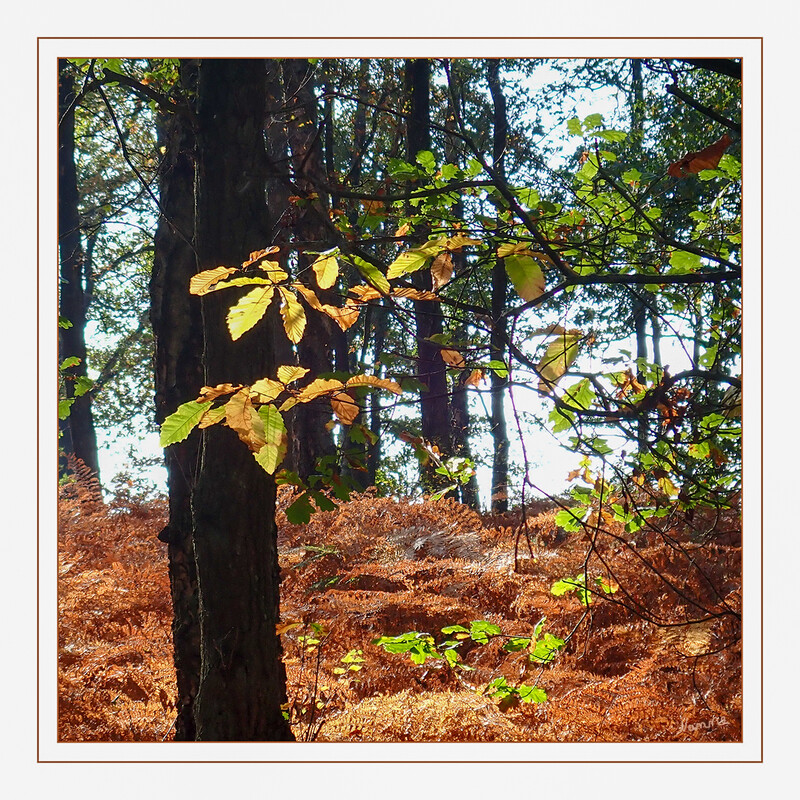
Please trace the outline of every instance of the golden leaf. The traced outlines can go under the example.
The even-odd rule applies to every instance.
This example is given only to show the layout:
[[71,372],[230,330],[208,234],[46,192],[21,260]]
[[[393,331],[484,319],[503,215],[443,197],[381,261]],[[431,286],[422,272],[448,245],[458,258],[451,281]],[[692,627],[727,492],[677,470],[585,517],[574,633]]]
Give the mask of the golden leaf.
[[271,247],[257,251],[251,252],[248,260],[242,264],[243,269],[253,265],[257,262],[264,259],[268,256],[279,252],[281,247],[275,246],[271,246]]
[[[327,304],[322,304],[314,292],[298,282],[292,285],[303,297],[313,309],[325,314],[336,322],[343,331],[347,330],[350,327],[358,320],[359,310],[356,306],[349,302],[341,307],[334,306]],[[377,290],[373,290],[378,298],[380,295]]]
[[229,311],[227,315],[227,325],[233,340],[238,340],[242,335],[253,327],[264,315],[272,299],[275,286],[267,286],[262,288],[258,288],[243,296]]
[[334,285],[339,274],[339,266],[335,255],[326,255],[322,254],[311,266],[315,274],[318,286],[322,289],[326,289],[330,288]]
[[449,365],[456,368],[463,368],[466,363],[462,355],[459,351],[448,348],[443,348],[440,350],[442,359]]
[[530,252],[528,243],[523,241],[524,242],[506,243],[499,246],[497,250],[497,256],[503,258],[509,255],[525,252]]
[[283,301],[280,311],[283,319],[284,327],[287,337],[295,344],[299,342],[302,338],[306,324],[306,318],[305,313],[296,296],[293,292],[283,287],[277,287]]
[[283,382],[273,380],[265,378],[253,383],[250,387],[251,396],[257,396],[257,402],[268,403],[274,400],[284,391],[285,387]]
[[213,400],[222,395],[231,393],[240,389],[242,385],[234,385],[230,383],[225,383],[212,387],[206,386],[202,387],[196,402],[201,402]]
[[445,246],[448,251],[455,251],[460,249],[465,246],[472,245],[478,245],[482,244],[481,240],[468,237],[462,234],[456,234],[456,235],[447,239],[445,243]]
[[536,370],[540,377],[538,391],[542,394],[549,394],[557,382],[566,372],[577,356],[579,343],[582,337],[581,331],[572,331],[557,337],[548,347],[543,357],[537,366]]
[[474,369],[469,376],[465,381],[464,384],[468,386],[479,386],[484,377],[484,372],[479,369]]
[[406,222],[395,231],[395,237],[401,237],[408,233],[411,229],[410,224]]
[[310,371],[308,368],[288,365],[278,366],[277,373],[277,378],[282,384],[286,385],[301,378]]
[[344,389],[345,384],[338,380],[332,379],[317,378],[301,390],[296,397],[296,401],[303,403],[309,402],[319,397],[337,390]]
[[265,443],[263,423],[253,407],[249,391],[245,388],[236,393],[225,406],[226,416],[226,424],[236,432],[242,442],[246,444],[251,451],[256,452],[262,448]]
[[402,394],[402,389],[399,384],[387,379],[380,378],[377,376],[363,374],[365,375],[357,375],[352,377],[347,380],[346,384],[347,388],[359,386],[371,386],[393,392],[398,395]]
[[281,268],[277,262],[265,261],[258,265],[259,269],[267,273],[267,277],[273,284],[277,284],[289,278],[288,274]]
[[336,417],[345,425],[351,425],[360,412],[360,408],[353,397],[348,392],[341,392],[331,397],[331,406]]
[[432,286],[434,291],[439,289],[450,281],[454,270],[452,258],[449,252],[443,252],[436,257],[433,261],[431,267]]
[[363,303],[373,299],[377,299],[383,296],[381,294],[378,290],[371,286],[365,285],[357,285],[349,289],[349,292],[357,297],[358,301]]
[[208,410],[201,419],[198,425],[199,430],[209,427],[222,421],[226,416],[226,410],[225,406],[220,406],[216,408]]
[[439,296],[432,292],[417,289],[410,287],[400,287],[392,290],[391,296],[405,298],[420,301],[440,301]]
[[190,279],[189,290],[191,294],[198,295],[204,295],[211,291],[213,286],[226,277],[234,273],[240,271],[236,268],[221,266],[212,269],[203,271],[194,276]]

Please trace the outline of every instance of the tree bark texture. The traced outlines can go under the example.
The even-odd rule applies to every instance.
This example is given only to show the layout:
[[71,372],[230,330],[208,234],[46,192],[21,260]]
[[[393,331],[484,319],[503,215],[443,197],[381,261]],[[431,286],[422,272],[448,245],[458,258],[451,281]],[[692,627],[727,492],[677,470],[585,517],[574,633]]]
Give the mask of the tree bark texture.
[[[198,271],[194,247],[194,216],[195,138],[188,116],[172,112],[159,117],[159,137],[165,150],[164,166],[160,178],[160,203],[162,212],[155,236],[155,252],[150,286],[151,304],[150,316],[155,340],[155,393],[156,420],[159,424],[181,404],[195,398],[204,380],[202,361],[203,331],[200,302],[188,292],[189,280]],[[179,741],[193,741],[196,734],[193,711],[200,675],[200,636],[196,571],[192,535],[191,498],[195,483],[200,450],[200,437],[196,434],[167,448],[165,454],[169,500],[169,522],[158,537],[168,543],[169,574],[173,607],[172,636],[178,695],[175,739]],[[196,65],[184,62],[181,69],[183,87],[193,92],[196,79]]]
[[[440,304],[432,301],[414,301],[417,345],[417,377],[426,389],[420,394],[422,437],[435,445],[444,453],[449,449],[450,435],[450,416],[445,363],[442,358],[439,346],[429,340],[432,335],[443,333],[443,322]],[[410,116],[407,122],[407,159],[414,164],[417,152],[431,149],[430,122],[430,63],[428,59],[412,59],[407,62],[407,81],[411,100]],[[413,274],[414,283],[419,289],[430,291],[432,287],[430,270],[422,270]]]
[[[491,375],[491,413],[490,428],[493,444],[493,462],[490,506],[493,513],[503,513],[508,510],[508,490],[509,444],[505,414],[505,397],[508,386],[508,378],[501,377],[493,371]],[[498,60],[492,59],[488,61],[488,82],[493,102],[493,166],[501,178],[505,179],[505,166],[504,159],[507,143],[508,128],[506,102],[501,85]],[[506,362],[507,323],[502,315],[507,306],[508,282],[504,262],[500,259],[495,259],[492,271],[492,292],[491,301],[493,325],[490,341],[491,359]]]
[[[84,287],[86,261],[81,232],[79,210],[79,193],[75,160],[75,118],[74,107],[75,93],[74,80],[67,60],[60,60],[58,100],[59,109],[58,152],[59,183],[58,188],[58,226],[60,281],[59,314],[73,324],[70,328],[59,328],[59,362],[70,356],[80,359],[78,364],[64,371],[66,397],[74,397],[75,378],[87,376],[85,332],[88,300]],[[74,398],[68,417],[60,423],[61,447],[65,455],[78,458],[99,478],[99,466],[96,435],[91,406],[91,392]]]
[[[280,707],[286,701],[285,676],[276,628],[279,617],[279,580],[275,520],[275,485],[232,430],[220,425],[203,430],[200,472],[193,498],[194,546],[198,580],[201,645],[200,681],[194,711],[197,740],[258,741],[289,740],[293,737]],[[274,69],[274,62],[242,59],[205,59],[200,62],[198,84],[197,250],[200,269],[239,264],[268,241],[269,227],[265,194],[267,175],[264,137],[267,68]],[[275,373],[274,337],[278,334],[266,319],[234,343],[225,325],[226,311],[237,298],[222,292],[203,297],[204,361],[206,384],[213,385],[228,381],[248,383]]]

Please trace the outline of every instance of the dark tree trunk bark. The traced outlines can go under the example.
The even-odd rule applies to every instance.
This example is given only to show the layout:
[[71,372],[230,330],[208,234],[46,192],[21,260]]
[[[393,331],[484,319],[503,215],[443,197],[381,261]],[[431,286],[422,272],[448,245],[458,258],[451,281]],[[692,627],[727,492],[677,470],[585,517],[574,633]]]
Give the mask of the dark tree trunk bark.
[[[508,510],[508,487],[509,447],[504,402],[509,380],[491,372],[491,414],[490,427],[493,444],[493,462],[490,506],[493,513],[503,513]],[[491,360],[506,361],[506,349],[507,327],[505,318],[501,316],[507,305],[508,281],[503,260],[495,259],[492,271],[492,294],[491,299],[493,327],[490,339]],[[494,107],[493,124],[493,165],[501,178],[505,179],[505,168],[504,157],[507,144],[508,129],[506,103],[499,76],[499,60],[488,60],[488,81]]]
[[[59,60],[59,100],[58,161],[59,174],[58,195],[58,228],[60,271],[59,315],[72,322],[72,328],[59,328],[59,363],[68,357],[77,357],[80,362],[64,371],[66,397],[74,397],[69,416],[60,423],[62,449],[65,455],[78,458],[99,478],[99,466],[96,435],[93,419],[90,393],[75,397],[75,379],[87,376],[85,332],[88,298],[84,288],[85,255],[81,235],[79,211],[79,194],[74,156],[75,141],[74,80],[67,61]],[[61,464],[62,471],[67,464],[63,460]]]
[[[198,580],[202,670],[194,710],[197,740],[256,741],[290,740],[292,736],[280,706],[286,701],[285,676],[276,628],[279,617],[279,580],[275,520],[275,485],[231,429],[215,425],[203,431],[200,472],[193,498],[194,546]],[[243,263],[251,251],[262,248],[269,236],[265,191],[267,176],[264,136],[267,66],[265,60],[201,60],[198,79],[198,156],[196,242],[200,269]],[[267,319],[233,343],[225,324],[226,311],[234,299],[229,293],[216,293],[203,298],[205,383],[212,385],[227,381],[250,383],[275,372],[274,339],[277,333]]]
[[[442,312],[439,303],[430,301],[414,301],[417,345],[417,377],[426,389],[420,394],[421,416],[421,430],[423,438],[440,449],[443,454],[449,449],[450,435],[450,416],[445,363],[442,358],[440,348],[428,339],[443,332]],[[407,62],[407,81],[410,92],[410,116],[407,123],[407,160],[413,163],[418,152],[431,149],[430,125],[430,63],[428,59],[412,59]],[[430,291],[432,287],[430,270],[423,270],[413,274],[415,286],[420,289]]]
[[[202,362],[203,331],[200,301],[188,293],[189,281],[198,269],[193,245],[194,223],[195,138],[187,115],[172,113],[159,117],[159,138],[166,151],[163,171],[160,177],[160,202],[162,211],[155,237],[155,253],[150,287],[151,303],[150,315],[155,342],[155,390],[156,420],[159,424],[181,404],[196,397],[204,381]],[[172,632],[178,696],[175,739],[179,741],[193,741],[196,735],[193,712],[200,671],[200,636],[196,572],[192,536],[191,500],[198,465],[200,437],[193,435],[165,450],[169,500],[169,522],[158,537],[168,543],[169,572],[173,610]],[[196,83],[196,64],[191,62],[181,65],[181,88],[194,91]]]

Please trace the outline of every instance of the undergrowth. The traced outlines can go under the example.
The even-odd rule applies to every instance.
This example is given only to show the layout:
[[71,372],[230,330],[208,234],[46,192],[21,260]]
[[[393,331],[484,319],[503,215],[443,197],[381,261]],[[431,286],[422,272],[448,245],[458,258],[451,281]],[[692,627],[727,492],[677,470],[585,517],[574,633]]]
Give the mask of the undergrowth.
[[[484,742],[741,741],[740,548],[711,541],[696,544],[685,531],[654,531],[632,544],[615,529],[589,539],[578,532],[566,537],[553,526],[554,512],[543,505],[530,511],[528,539],[515,551],[518,517],[485,518],[451,500],[413,503],[366,493],[302,526],[288,523],[284,511],[291,500],[285,489],[278,500],[279,554],[282,578],[282,634],[289,700],[287,710],[298,741],[479,741]],[[62,488],[59,503],[59,740],[64,741],[169,741],[172,737],[175,692],[170,639],[171,610],[165,546],[155,537],[165,522],[166,504],[123,497],[106,505],[86,476]],[[481,621],[503,632],[482,642],[460,633],[457,662],[436,656],[415,664],[404,652],[388,652],[374,641],[414,632],[430,635],[439,655],[448,648],[441,630]],[[506,646],[530,636],[543,617],[548,632],[566,643],[551,661],[532,660],[529,651]],[[555,597],[550,590],[557,581],[585,576],[590,590],[588,607],[577,590]],[[534,687],[546,694],[546,702],[519,702],[519,697],[489,692],[488,687]]]

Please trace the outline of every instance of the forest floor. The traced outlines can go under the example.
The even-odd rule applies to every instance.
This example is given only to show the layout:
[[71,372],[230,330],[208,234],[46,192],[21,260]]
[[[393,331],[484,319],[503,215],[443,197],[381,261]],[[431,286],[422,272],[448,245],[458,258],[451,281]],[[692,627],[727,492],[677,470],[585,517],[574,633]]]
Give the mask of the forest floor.
[[[553,525],[554,511],[543,502],[528,510],[532,553],[522,536],[515,564],[516,516],[485,518],[452,501],[412,503],[365,494],[331,512],[319,513],[305,526],[288,524],[284,512],[289,497],[282,496],[278,516],[282,603],[282,636],[291,722],[297,740],[325,742],[732,742],[741,740],[741,550],[731,532],[702,545],[676,529],[634,537],[614,529],[591,545],[581,532],[563,536]],[[85,489],[64,490],[59,503],[59,741],[171,741],[174,732],[175,696],[170,627],[171,613],[166,548],[156,537],[166,520],[164,502],[139,503],[123,496],[106,505]],[[460,669],[437,657],[413,664],[408,653],[387,652],[373,640],[413,632],[428,633],[442,654],[444,641],[459,638]],[[530,661],[528,648],[514,651],[515,637],[531,637],[543,616],[539,639],[547,632],[568,642],[549,664]],[[587,609],[574,591],[554,597],[553,583],[585,572],[594,587],[596,577],[614,593],[598,592]],[[502,632],[483,643],[464,633],[443,634],[440,629],[459,624],[470,630],[474,621],[490,623]],[[508,686],[544,689],[545,702],[523,702]],[[494,682],[500,694],[491,697],[486,687]]]

